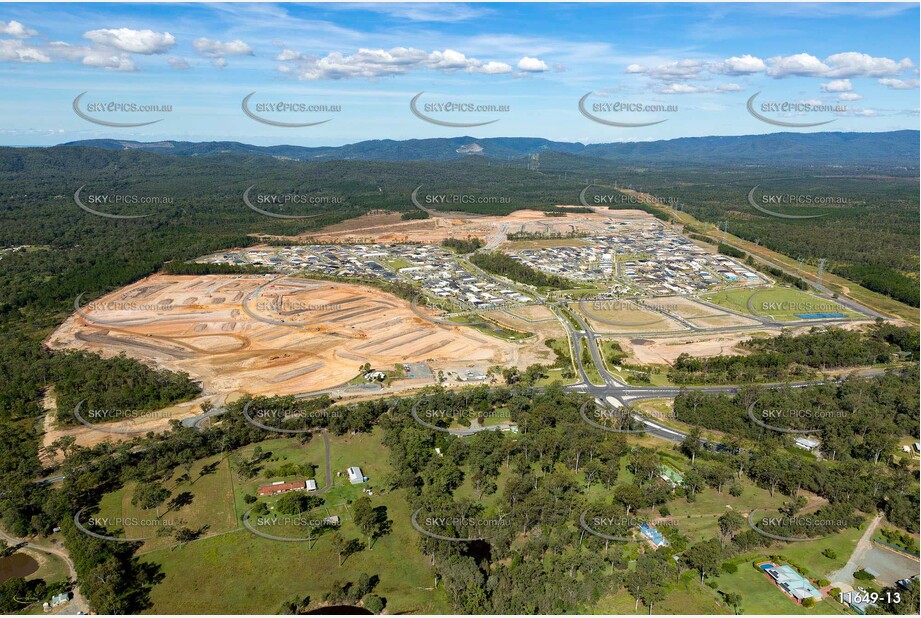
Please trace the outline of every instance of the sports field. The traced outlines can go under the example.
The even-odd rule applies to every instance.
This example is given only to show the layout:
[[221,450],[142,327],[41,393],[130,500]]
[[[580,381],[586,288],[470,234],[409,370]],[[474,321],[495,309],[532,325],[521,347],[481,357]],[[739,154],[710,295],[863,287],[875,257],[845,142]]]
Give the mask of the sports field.
[[781,287],[729,290],[702,296],[701,299],[737,312],[760,317],[767,317],[778,321],[808,323],[809,319],[803,316],[858,318],[862,316],[846,308],[835,300],[821,297],[792,288]]

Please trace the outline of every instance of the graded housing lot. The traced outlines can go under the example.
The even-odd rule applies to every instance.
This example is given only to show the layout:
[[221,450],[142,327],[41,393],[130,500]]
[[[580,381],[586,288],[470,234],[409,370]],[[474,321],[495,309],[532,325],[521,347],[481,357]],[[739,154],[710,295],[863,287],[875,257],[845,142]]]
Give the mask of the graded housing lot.
[[366,362],[379,369],[389,369],[398,363],[428,363],[436,373],[441,363],[463,360],[484,365],[526,366],[536,361],[533,342],[518,346],[462,326],[453,327],[429,321],[414,313],[409,303],[377,289],[356,285],[290,278],[277,280],[261,276],[180,276],[154,275],[113,293],[73,314],[46,342],[53,349],[82,349],[108,356],[123,353],[157,367],[188,373],[193,379],[201,381],[206,394],[239,393],[278,395],[306,393],[337,387],[353,379]]

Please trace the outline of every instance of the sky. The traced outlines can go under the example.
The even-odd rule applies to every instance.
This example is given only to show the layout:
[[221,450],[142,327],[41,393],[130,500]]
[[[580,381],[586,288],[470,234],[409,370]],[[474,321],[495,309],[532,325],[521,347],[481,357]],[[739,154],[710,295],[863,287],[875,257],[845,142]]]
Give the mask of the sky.
[[738,4],[400,3],[274,4],[267,3],[81,4],[0,3],[0,145],[50,145],[82,139],[237,141],[255,144],[336,145],[372,139],[523,136],[589,143],[656,140],[709,135],[745,135],[783,131],[884,131],[919,128],[919,8],[917,4]]

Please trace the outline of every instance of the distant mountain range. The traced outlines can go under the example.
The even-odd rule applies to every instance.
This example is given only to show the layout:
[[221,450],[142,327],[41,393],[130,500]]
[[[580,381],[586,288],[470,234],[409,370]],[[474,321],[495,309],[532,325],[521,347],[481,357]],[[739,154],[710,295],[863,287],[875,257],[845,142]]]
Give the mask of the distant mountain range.
[[518,159],[545,152],[563,153],[623,163],[738,164],[785,165],[794,164],[821,165],[886,164],[917,168],[919,161],[919,131],[904,130],[878,133],[825,132],[821,133],[782,133],[742,136],[693,137],[659,141],[592,144],[550,141],[545,139],[508,137],[490,138],[459,137],[404,140],[371,140],[337,147],[306,147],[290,145],[258,146],[235,142],[192,142],[176,141],[144,142],[110,139],[85,140],[61,145],[92,147],[114,150],[133,150],[181,156],[205,156],[223,154],[262,155],[303,161],[368,160],[399,161],[404,160],[445,161],[473,156],[480,156],[498,159]]

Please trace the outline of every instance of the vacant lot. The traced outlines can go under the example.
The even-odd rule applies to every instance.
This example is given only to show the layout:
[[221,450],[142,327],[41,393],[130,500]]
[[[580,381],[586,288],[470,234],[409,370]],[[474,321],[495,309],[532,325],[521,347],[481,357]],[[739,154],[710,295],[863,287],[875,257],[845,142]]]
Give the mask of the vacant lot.
[[684,329],[680,324],[660,313],[646,309],[627,301],[583,301],[571,303],[567,305],[586,319],[592,329],[599,333],[643,333],[676,332]]

